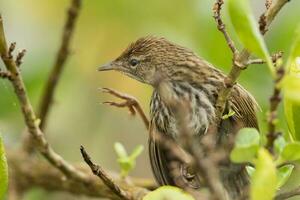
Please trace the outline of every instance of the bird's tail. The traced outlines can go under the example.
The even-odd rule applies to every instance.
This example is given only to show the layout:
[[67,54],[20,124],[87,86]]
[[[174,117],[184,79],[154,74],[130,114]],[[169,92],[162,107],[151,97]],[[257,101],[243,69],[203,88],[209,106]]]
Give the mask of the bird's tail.
[[248,199],[247,192],[249,188],[250,180],[249,176],[244,165],[230,164],[232,166],[221,169],[220,173],[223,184],[229,195],[230,199],[235,200],[243,200]]

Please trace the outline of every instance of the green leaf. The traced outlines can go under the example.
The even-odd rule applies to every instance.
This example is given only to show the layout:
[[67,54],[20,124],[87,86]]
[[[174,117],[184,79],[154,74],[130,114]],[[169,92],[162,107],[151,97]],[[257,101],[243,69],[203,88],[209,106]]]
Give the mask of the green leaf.
[[0,199],[3,199],[5,194],[7,190],[8,184],[8,169],[7,162],[5,154],[4,147],[1,135],[0,133]]
[[273,77],[274,77],[275,73],[272,61],[269,54],[263,38],[258,28],[258,25],[251,11],[249,3],[247,0],[228,0],[228,6],[230,18],[234,28],[241,42],[244,46],[246,48],[251,52],[257,56],[263,58],[267,61],[268,66]]
[[278,169],[277,172],[277,180],[278,178],[277,188],[279,188],[283,186],[288,180],[294,168],[294,166],[290,164],[283,166]]
[[172,186],[163,186],[147,194],[143,199],[144,200],[195,200],[190,194],[186,193],[182,190],[176,187]]
[[128,157],[127,153],[124,147],[121,143],[117,142],[114,144],[114,148],[119,158],[123,158]]
[[[299,116],[300,110],[300,77],[297,81],[296,79],[295,81],[296,77],[290,79],[294,79],[294,84],[293,82],[292,84],[293,80],[289,80],[286,84],[284,90],[283,88],[284,94],[284,108],[285,116],[291,136],[295,141],[300,141],[300,114]],[[285,79],[286,80],[289,78]]]
[[279,136],[274,142],[274,145],[276,153],[280,155],[286,145],[286,142],[283,136]]
[[235,145],[230,155],[231,160],[238,163],[245,162],[251,162],[255,156],[259,148],[260,138],[260,136],[257,130],[253,128],[242,128],[238,133],[235,141]]
[[291,135],[294,140],[300,141],[300,114],[299,116],[300,108],[300,25],[296,32],[295,39],[292,46],[290,55],[289,56],[286,67],[287,71],[288,72],[281,85],[284,93],[284,107],[285,115],[289,129]]
[[262,148],[258,152],[258,157],[256,161],[255,162],[255,167],[256,169],[251,179],[252,179],[251,184],[251,190],[250,192],[251,200],[272,200],[276,192],[277,184],[276,167],[272,159],[272,157],[267,150]]
[[136,165],[136,159],[142,152],[144,148],[142,145],[137,146],[133,151],[129,157],[127,153],[127,152],[123,145],[120,143],[116,142],[114,145],[114,148],[118,156],[118,158],[117,160],[120,166],[121,170],[121,177],[126,177],[132,169],[134,169]]
[[255,168],[251,166],[246,166],[246,170],[249,176],[252,177],[255,171]]
[[144,149],[143,145],[139,145],[136,147],[135,148],[129,157],[134,160],[142,153]]
[[293,74],[300,74],[300,25],[299,25],[295,33],[295,36],[292,38],[295,38],[292,45],[289,57],[288,58],[287,65],[286,63],[287,72]]
[[298,142],[294,142],[296,143],[290,143],[285,146],[281,154],[281,158],[286,161],[291,161],[300,160],[300,143]]
[[285,100],[287,100],[291,102],[293,104],[297,104],[298,107],[300,103],[300,75],[299,73],[299,77],[295,75],[289,74],[287,75],[286,75],[282,82],[281,81],[280,87],[281,85],[284,92]]
[[228,119],[228,118],[233,116],[235,113],[236,112],[232,110],[228,110],[230,111],[226,114],[222,116],[222,118],[223,120]]
[[128,157],[123,157],[125,158],[120,158],[117,160],[120,166],[121,170],[121,177],[126,177],[129,173],[135,166],[135,160],[132,160]]

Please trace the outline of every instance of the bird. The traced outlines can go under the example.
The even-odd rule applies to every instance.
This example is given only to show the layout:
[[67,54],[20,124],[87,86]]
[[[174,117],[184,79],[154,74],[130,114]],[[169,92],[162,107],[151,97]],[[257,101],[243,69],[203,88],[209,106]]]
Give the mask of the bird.
[[[153,86],[153,91],[150,103],[150,135],[155,135],[149,138],[148,144],[150,161],[153,173],[156,180],[160,185],[176,185],[175,177],[171,174],[169,164],[171,161],[163,148],[161,143],[154,139],[157,132],[171,137],[176,140],[180,134],[173,108],[164,101],[159,90],[159,85],[163,82],[169,86],[169,92],[174,100],[186,99],[190,107],[189,126],[193,136],[201,138],[208,130],[210,126],[215,126],[216,110],[216,104],[220,90],[224,83],[225,74],[220,70],[199,56],[191,50],[187,48],[172,42],[163,37],[151,36],[146,36],[138,39],[127,47],[116,59],[101,66],[98,71],[115,70],[141,82]],[[230,134],[230,131],[236,130],[245,127],[250,127],[258,129],[258,125],[256,113],[258,108],[258,104],[252,95],[239,84],[235,84],[228,99],[228,103],[235,114],[227,118],[227,123],[222,123],[218,129],[221,135]],[[223,172],[223,182],[227,188],[234,190],[231,200],[242,193],[239,184],[246,186],[249,184],[248,177],[244,166],[234,165],[234,172],[227,174]],[[201,186],[200,180],[193,179],[192,181],[182,173],[183,178],[190,182],[190,187],[197,188]]]

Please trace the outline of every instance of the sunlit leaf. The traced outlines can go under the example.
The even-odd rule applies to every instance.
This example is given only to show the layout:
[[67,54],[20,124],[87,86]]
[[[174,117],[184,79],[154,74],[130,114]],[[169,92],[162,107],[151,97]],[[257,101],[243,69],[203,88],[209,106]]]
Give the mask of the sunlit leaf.
[[130,158],[135,160],[143,151],[144,149],[143,145],[139,145],[136,147],[135,148],[132,153],[131,152]]
[[289,100],[292,103],[296,103],[299,107],[300,101],[300,75],[299,73],[299,77],[295,75],[289,74],[284,78],[284,79],[281,84],[283,88],[285,97],[285,99]]
[[223,120],[228,119],[228,118],[233,116],[234,114],[235,116],[235,111],[234,111],[230,109],[228,113],[222,116],[222,118]]
[[131,154],[131,155],[128,156],[127,152],[124,146],[120,143],[116,142],[114,145],[114,148],[118,156],[117,162],[119,163],[121,170],[121,175],[122,177],[126,177],[132,169],[134,169],[136,165],[136,159],[142,152],[144,148],[142,145],[140,145],[136,147],[135,148]]
[[248,0],[228,0],[228,6],[230,18],[234,28],[241,42],[244,46],[246,48],[251,52],[257,56],[265,59],[266,61],[273,76],[274,74],[274,68],[264,40],[260,32],[259,33],[258,25],[251,11],[250,6]]
[[125,158],[120,158],[117,160],[120,166],[121,170],[121,177],[126,177],[129,173],[135,166],[135,161],[130,159],[129,157],[123,157]]
[[277,180],[278,178],[277,188],[279,188],[283,186],[288,180],[294,168],[294,166],[289,164],[290,165],[286,165],[281,167],[277,170]]
[[163,186],[147,194],[143,199],[144,200],[195,200],[192,196],[180,189],[176,187],[170,186]]
[[283,136],[279,136],[274,142],[274,144],[275,150],[277,154],[281,154],[282,151],[286,145],[286,142]]
[[251,162],[255,156],[259,148],[260,138],[260,136],[257,130],[253,128],[242,128],[238,133],[236,137],[234,149],[232,151],[230,155],[231,160],[234,162],[239,162],[237,163],[244,162]]
[[296,31],[295,36],[293,37],[294,39],[288,59],[286,67],[288,73],[296,74],[300,75],[300,24]]
[[294,140],[300,141],[300,114],[299,116],[300,110],[300,25],[296,34],[295,39],[293,43],[289,57],[287,62],[286,69],[288,73],[281,85],[282,85],[284,93],[284,106],[285,114],[287,122],[291,135]]
[[251,193],[250,191],[251,200],[272,200],[275,194],[277,186],[277,182],[276,167],[272,159],[272,157],[266,149],[260,149],[258,152],[258,157],[256,161],[255,162],[255,167],[256,169],[251,179]]
[[122,144],[118,142],[117,141],[114,145],[114,148],[119,158],[123,158],[128,156],[126,150]]
[[249,176],[252,177],[255,171],[255,168],[251,166],[246,166],[246,170]]
[[0,133],[0,199],[3,199],[5,194],[7,190],[8,182],[8,169],[7,162],[5,154],[4,147],[1,135]]
[[287,161],[291,161],[300,160],[300,143],[298,142],[294,142],[296,143],[290,143],[285,146],[281,154],[282,159]]

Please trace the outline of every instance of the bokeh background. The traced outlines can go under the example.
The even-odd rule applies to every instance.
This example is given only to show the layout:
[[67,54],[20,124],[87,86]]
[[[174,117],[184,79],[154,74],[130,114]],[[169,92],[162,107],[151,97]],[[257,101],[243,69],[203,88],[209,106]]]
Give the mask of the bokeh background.
[[[83,0],[83,5],[72,43],[72,52],[56,91],[55,99],[46,131],[47,137],[54,149],[66,159],[73,162],[80,162],[79,146],[83,144],[97,162],[102,164],[104,168],[119,171],[113,146],[114,142],[119,141],[130,151],[138,144],[143,144],[147,148],[147,133],[141,121],[137,118],[129,117],[127,110],[108,107],[100,104],[104,100],[113,100],[110,96],[100,93],[96,88],[103,87],[110,87],[137,97],[145,111],[149,112],[149,102],[152,88],[115,72],[97,72],[96,67],[118,56],[127,45],[141,36],[152,35],[163,36],[179,44],[188,47],[213,64],[226,72],[230,70],[231,54],[227,47],[222,34],[217,30],[212,15],[213,0],[153,0],[149,1],[133,0],[101,0],[95,1]],[[33,0],[0,0],[0,11],[5,21],[5,28],[9,42],[16,41],[18,48],[25,48],[27,52],[22,68],[22,72],[30,98],[36,108],[37,107],[46,78],[53,64],[60,41],[62,29],[70,0],[53,0],[49,1]],[[23,121],[18,103],[10,85],[7,81],[0,79],[0,130],[3,135],[5,143],[12,148],[20,147],[20,134],[24,127]],[[266,34],[266,41],[270,52],[283,51],[287,57],[293,37],[294,31],[300,18],[300,1],[291,1],[280,13],[271,27],[271,31]],[[271,80],[266,65],[254,65],[241,74],[240,83],[253,94],[262,108],[259,114],[262,130],[266,130],[264,126],[268,100],[271,92]],[[47,193],[39,188],[28,193],[25,199],[85,199],[87,198],[58,193]],[[147,149],[137,160],[137,168],[130,174],[142,177],[152,177],[148,161]],[[251,0],[253,10],[257,18],[264,9],[264,0]],[[228,29],[233,38],[238,42],[230,24],[225,8],[223,12]],[[281,112],[281,119],[278,126],[286,132],[286,126]]]

